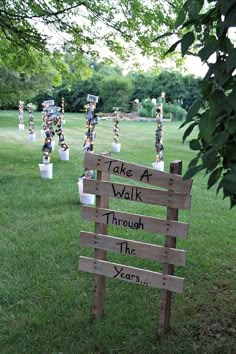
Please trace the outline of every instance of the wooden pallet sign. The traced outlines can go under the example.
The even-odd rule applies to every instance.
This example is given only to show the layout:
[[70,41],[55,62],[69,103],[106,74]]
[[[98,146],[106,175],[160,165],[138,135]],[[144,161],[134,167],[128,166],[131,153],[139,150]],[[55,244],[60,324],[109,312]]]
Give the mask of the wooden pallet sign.
[[[94,274],[94,294],[93,317],[98,318],[104,315],[105,299],[105,281],[106,277],[137,284],[161,289],[159,325],[157,334],[161,336],[167,332],[170,326],[172,292],[182,293],[184,288],[184,278],[174,276],[174,266],[184,266],[186,262],[186,251],[176,249],[176,238],[188,238],[188,224],[178,221],[178,209],[190,210],[192,180],[183,180],[181,176],[182,168],[182,161],[175,161],[170,164],[170,173],[159,171],[135,164],[111,158],[108,154],[93,154],[85,152],[84,166],[90,169],[97,170],[97,180],[84,180],[84,193],[96,194],[96,207],[82,206],[82,219],[95,222],[95,232],[80,231],[80,245],[94,248],[94,258],[79,256],[79,269]],[[163,219],[139,214],[135,214],[113,210],[109,208],[109,198],[124,199],[129,201],[162,206],[167,208],[167,218]],[[156,233],[164,235],[164,246],[147,243],[114,236],[108,234],[108,224],[130,229]],[[162,264],[162,272],[156,272],[107,261],[107,252],[113,252],[155,261]],[[111,182],[109,178],[111,174],[136,181],[146,183],[147,187]],[[156,189],[156,187],[162,188],[162,190]]]

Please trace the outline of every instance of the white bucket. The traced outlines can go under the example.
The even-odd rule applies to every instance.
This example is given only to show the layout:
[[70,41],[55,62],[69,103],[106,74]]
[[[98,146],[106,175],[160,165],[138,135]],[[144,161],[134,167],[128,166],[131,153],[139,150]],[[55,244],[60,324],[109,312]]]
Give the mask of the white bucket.
[[19,131],[23,131],[25,126],[23,125],[25,124],[19,124],[18,127]]
[[53,164],[51,163],[47,164],[39,164],[40,174],[41,174],[41,178],[48,179],[52,179],[53,171]]
[[66,124],[66,120],[64,119],[62,120],[61,121],[62,126],[63,125]]
[[54,152],[55,145],[55,141],[51,141],[52,152],[53,150]]
[[155,169],[160,171],[164,171],[164,161],[157,161],[159,162],[152,163],[152,167]]
[[95,201],[95,195],[86,193],[83,193],[83,178],[80,178],[78,184],[77,182],[78,186],[78,187],[80,199],[81,204],[90,205],[94,205]]
[[45,138],[46,137],[45,130],[42,129],[40,132],[41,132],[41,138]]
[[58,150],[59,152],[60,160],[64,161],[68,161],[69,159],[69,149],[65,150],[66,151],[62,150]]
[[29,134],[29,141],[36,141],[36,134],[35,133],[33,134]]
[[112,152],[120,152],[121,148],[121,144],[119,143],[114,143],[113,141],[112,146]]

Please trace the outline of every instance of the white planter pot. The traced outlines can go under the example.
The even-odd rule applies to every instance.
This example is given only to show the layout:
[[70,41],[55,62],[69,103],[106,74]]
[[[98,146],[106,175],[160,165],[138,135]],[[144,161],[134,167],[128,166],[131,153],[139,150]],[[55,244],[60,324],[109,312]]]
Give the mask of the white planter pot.
[[152,167],[157,170],[162,171],[164,171],[164,161],[160,161],[158,162],[152,163]]
[[94,205],[95,201],[95,195],[86,193],[83,193],[83,178],[80,178],[78,184],[77,182],[78,188],[80,199],[80,203],[86,205]]
[[41,132],[41,138],[45,138],[46,136],[45,131],[43,129],[39,132]]
[[69,159],[69,149],[65,150],[66,151],[62,150],[58,150],[59,152],[60,160],[64,161],[68,161]]
[[29,134],[29,141],[33,141],[31,142],[36,141],[36,134],[35,133],[33,134]]
[[121,144],[119,143],[114,143],[113,141],[112,146],[112,152],[120,152],[121,148]]
[[51,163],[47,164],[39,164],[40,174],[41,174],[41,178],[46,179],[52,179],[53,175],[53,164]]
[[24,124],[19,124],[18,127],[19,131],[23,131],[25,127]]

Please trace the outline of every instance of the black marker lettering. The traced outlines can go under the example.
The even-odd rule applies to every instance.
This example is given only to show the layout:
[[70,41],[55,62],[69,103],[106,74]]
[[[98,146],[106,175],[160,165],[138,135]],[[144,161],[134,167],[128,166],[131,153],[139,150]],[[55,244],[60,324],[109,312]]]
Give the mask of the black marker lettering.
[[148,174],[148,169],[146,169],[142,175],[141,174],[140,181],[145,177],[147,180],[148,183],[149,181],[149,177],[153,175],[152,174]]
[[[115,271],[118,272],[112,277],[115,278],[121,273],[123,269],[123,268],[122,266],[120,270],[116,268],[118,267],[114,266]],[[123,274],[124,273],[122,273],[122,274]]]

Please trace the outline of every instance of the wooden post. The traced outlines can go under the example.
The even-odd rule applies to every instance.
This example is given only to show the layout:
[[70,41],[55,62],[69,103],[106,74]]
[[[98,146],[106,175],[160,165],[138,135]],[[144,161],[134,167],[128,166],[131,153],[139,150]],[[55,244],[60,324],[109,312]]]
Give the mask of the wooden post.
[[[167,290],[161,290],[160,297],[160,310],[159,327],[157,333],[158,337],[163,335],[166,334],[170,327],[171,308],[172,292]],[[175,174],[182,175],[182,161],[177,160],[170,163],[170,168],[169,173]],[[178,221],[178,209],[167,207],[167,220],[173,220]],[[176,248],[176,237],[165,236],[165,244],[164,242],[165,247]],[[174,265],[165,263],[163,266],[163,274],[174,275]]]
[[[94,302],[93,306],[92,315],[93,319],[100,318],[104,315],[105,297],[105,288],[106,278],[107,277],[95,274],[94,277],[94,288],[93,292],[94,296]],[[105,196],[96,196],[96,208],[109,208],[109,197]],[[99,223],[95,223],[95,233],[106,235],[108,234],[108,225]],[[94,262],[96,262],[96,259],[101,260],[106,260],[107,252],[103,250],[98,249],[94,248],[94,258],[95,258]],[[109,181],[109,173],[100,171],[97,171],[97,180]],[[102,155],[110,156],[112,153],[105,153]]]

